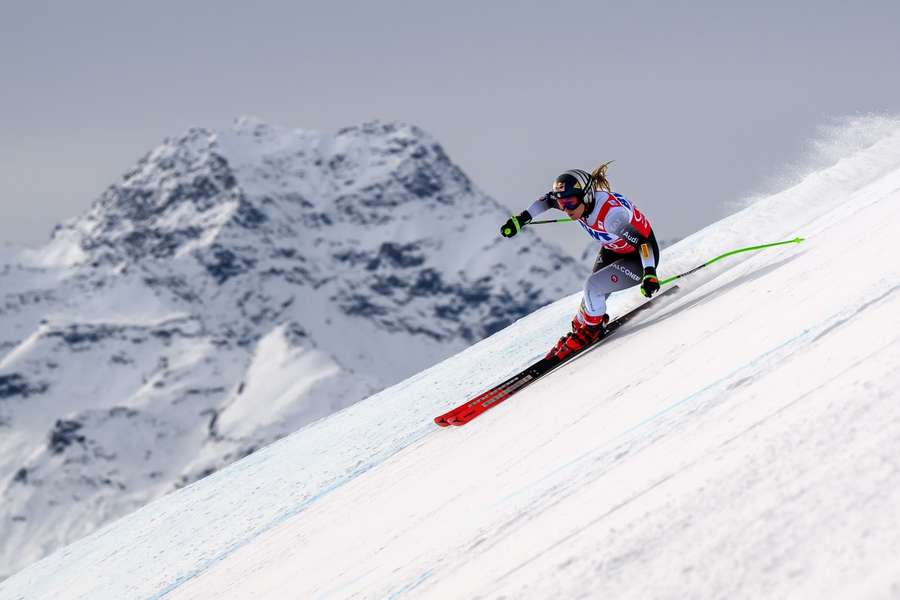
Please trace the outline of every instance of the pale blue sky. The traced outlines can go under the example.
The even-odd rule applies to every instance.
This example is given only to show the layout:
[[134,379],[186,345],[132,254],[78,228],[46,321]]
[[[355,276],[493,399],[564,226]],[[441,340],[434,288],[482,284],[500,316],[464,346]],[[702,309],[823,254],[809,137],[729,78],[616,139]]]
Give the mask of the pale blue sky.
[[[900,2],[529,2],[182,2],[84,2],[2,2],[0,32],[0,241],[35,245],[47,239],[54,224],[81,212],[147,150],[190,127],[225,128],[239,115],[255,115],[274,124],[329,132],[373,118],[407,121],[430,131],[479,186],[518,213],[546,188],[559,171],[614,159],[611,182],[646,211],[662,239],[682,236],[728,213],[726,204],[767,188],[803,155],[818,126],[847,115],[900,112]],[[550,235],[573,250],[584,242],[562,224]]]

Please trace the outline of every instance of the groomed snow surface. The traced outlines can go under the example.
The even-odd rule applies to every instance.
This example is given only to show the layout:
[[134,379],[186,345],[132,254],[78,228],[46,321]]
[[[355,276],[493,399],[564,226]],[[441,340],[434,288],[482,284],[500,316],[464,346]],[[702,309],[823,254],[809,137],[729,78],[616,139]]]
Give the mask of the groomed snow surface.
[[[678,273],[731,248],[803,236],[807,242],[725,260],[681,282],[679,290],[596,349],[462,428],[438,429],[430,419],[537,359],[566,327],[580,297],[576,292],[442,363],[291,436],[189,487],[170,494],[0,583],[0,598],[178,598],[696,598],[900,598],[900,276],[895,245],[900,236],[900,125],[881,123],[877,142],[862,144],[832,166],[687,238],[664,254],[661,275]],[[640,303],[640,295],[628,291],[610,301],[614,316]]]

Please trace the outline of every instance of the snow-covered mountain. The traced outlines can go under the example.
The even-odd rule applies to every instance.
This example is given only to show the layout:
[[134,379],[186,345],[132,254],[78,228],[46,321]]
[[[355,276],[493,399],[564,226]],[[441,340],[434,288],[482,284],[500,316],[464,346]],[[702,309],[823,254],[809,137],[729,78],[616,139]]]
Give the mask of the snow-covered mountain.
[[[835,164],[679,242],[662,256],[661,274],[679,273],[733,247],[805,236],[804,244],[729,258],[680,281],[680,288],[596,349],[462,428],[438,429],[430,419],[537,358],[566,325],[580,295],[567,296],[455,356],[144,507],[0,583],[0,600],[160,598],[460,598],[897,598],[900,588],[900,267],[884,250],[900,232],[900,124],[895,122],[874,142],[847,154]],[[642,301],[634,291],[613,296],[609,310],[618,315]]]
[[329,135],[277,128],[247,117],[226,131],[191,130],[158,146],[101,195],[86,214],[58,227],[46,247],[35,250],[3,249],[0,278],[0,578],[165,493],[199,479],[314,420],[341,409],[444,358],[580,286],[586,268],[528,231],[513,245],[496,234],[509,212],[477,189],[431,137],[413,126],[374,122]]

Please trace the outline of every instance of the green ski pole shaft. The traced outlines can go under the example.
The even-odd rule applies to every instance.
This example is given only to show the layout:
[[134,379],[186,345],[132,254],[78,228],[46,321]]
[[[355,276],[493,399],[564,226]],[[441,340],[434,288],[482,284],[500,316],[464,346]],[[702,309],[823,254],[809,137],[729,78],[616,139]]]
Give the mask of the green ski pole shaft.
[[782,241],[742,248],[730,251],[720,255],[688,271],[665,279],[660,282],[660,286],[665,285],[695,272],[720,260],[739,253],[749,252],[782,245],[801,243],[805,239],[798,237],[791,240]]
[[[722,259],[736,254],[759,250],[772,247],[789,244],[797,244],[803,242],[804,238],[797,237],[793,239],[765,244],[741,248],[724,253],[688,271],[665,279],[660,281],[661,286],[667,284],[691,274]],[[574,221],[574,219],[568,218],[562,218],[560,219],[530,221],[528,225],[568,222]]]
[[574,219],[568,218],[560,218],[562,219],[544,220],[529,221],[528,225],[541,224],[557,223],[564,222],[569,222],[574,221]]

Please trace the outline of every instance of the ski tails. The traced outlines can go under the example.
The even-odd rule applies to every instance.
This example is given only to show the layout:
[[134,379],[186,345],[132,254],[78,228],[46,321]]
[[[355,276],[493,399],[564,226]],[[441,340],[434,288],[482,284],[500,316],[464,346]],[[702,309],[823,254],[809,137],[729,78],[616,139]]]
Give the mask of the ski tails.
[[483,413],[501,403],[559,366],[584,354],[601,343],[624,324],[649,307],[654,300],[677,291],[678,286],[672,286],[653,298],[612,321],[606,326],[606,334],[595,343],[561,360],[557,358],[542,358],[506,380],[445,413],[434,418],[434,422],[441,427],[464,425]]

